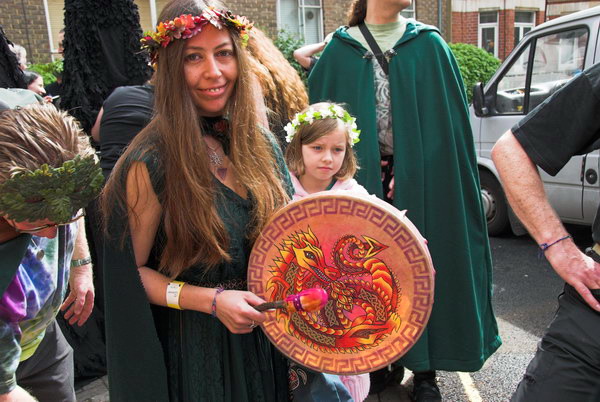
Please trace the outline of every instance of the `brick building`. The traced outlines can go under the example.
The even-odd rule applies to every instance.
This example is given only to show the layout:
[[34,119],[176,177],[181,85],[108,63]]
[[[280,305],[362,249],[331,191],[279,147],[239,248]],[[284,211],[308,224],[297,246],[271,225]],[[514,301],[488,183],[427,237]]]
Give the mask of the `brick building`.
[[[536,0],[413,0],[412,5],[403,14],[408,17],[413,17],[425,23],[438,26],[447,41],[470,43],[483,48],[501,59],[505,58],[524,34],[543,21],[600,4],[599,1]],[[229,7],[237,13],[247,16],[274,38],[281,29],[298,35],[307,43],[319,42],[326,35],[347,21],[346,12],[352,0],[225,0]],[[0,5],[0,22],[9,38],[27,49],[29,62],[46,62],[58,56],[57,49],[58,33],[63,26],[63,14],[64,0],[1,0]],[[152,29],[161,10],[167,0],[134,0],[138,6],[143,31]]]
[[534,27],[547,20],[599,5],[600,1],[539,0],[452,0],[452,30],[450,40],[454,42],[459,42],[472,44],[482,48],[502,60],[509,54],[522,37]]
[[471,1],[467,0],[453,0],[452,11],[452,41],[473,44],[486,50],[500,59],[504,59],[510,52],[522,37],[534,27],[545,21],[545,0],[509,0],[501,2],[494,0]]
[[[224,0],[229,7],[237,13],[247,16],[274,38],[281,29],[297,35],[307,43],[313,43],[321,40],[328,34],[347,21],[346,12],[352,0]],[[63,27],[63,16],[64,0],[1,0],[0,5],[0,23],[4,28],[7,35],[12,41],[25,47],[28,52],[28,61],[32,63],[47,62],[58,57],[58,33]],[[415,17],[425,23],[440,27],[444,37],[448,39],[450,30],[451,0],[413,0],[413,4],[403,14],[408,17]],[[138,7],[143,31],[152,29],[162,8],[167,0],[134,0]]]
[[600,1],[591,1],[569,0],[546,0],[546,14],[548,20],[552,19],[578,11],[600,5]]

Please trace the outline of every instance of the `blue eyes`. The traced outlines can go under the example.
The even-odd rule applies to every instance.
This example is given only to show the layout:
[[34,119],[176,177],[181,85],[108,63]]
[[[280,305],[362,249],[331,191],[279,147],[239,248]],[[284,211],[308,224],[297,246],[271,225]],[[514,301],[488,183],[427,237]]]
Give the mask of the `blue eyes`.
[[[337,148],[333,148],[333,152],[340,153],[345,151],[345,149],[340,147],[335,147]],[[312,149],[316,151],[320,151],[324,149],[323,148],[322,146],[314,145],[316,146],[312,146]]]

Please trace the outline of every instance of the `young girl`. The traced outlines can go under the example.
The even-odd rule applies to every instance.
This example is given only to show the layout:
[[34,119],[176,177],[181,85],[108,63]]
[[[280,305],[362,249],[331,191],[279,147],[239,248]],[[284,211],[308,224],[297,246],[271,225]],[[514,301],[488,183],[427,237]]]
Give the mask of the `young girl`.
[[[297,200],[310,194],[328,190],[346,190],[358,195],[368,195],[366,189],[357,183],[353,177],[358,167],[352,146],[359,141],[360,131],[356,128],[355,118],[337,104],[324,102],[312,105],[296,115],[292,121],[285,128],[287,135],[286,140],[291,144],[287,147],[285,156],[294,186],[295,193],[293,199]],[[334,395],[340,400],[346,400],[348,391],[354,401],[361,402],[367,397],[370,385],[369,374],[350,376],[337,376],[315,372],[293,364],[291,378],[307,379],[294,390],[295,400],[312,400],[318,396],[323,400],[335,400]]]
[[353,145],[358,142],[360,132],[356,127],[355,119],[338,104],[324,102],[312,105],[296,115],[292,121],[285,128],[287,134],[286,139],[289,144],[285,155],[287,164],[291,173],[295,191],[294,201],[312,193],[328,190],[349,190],[362,195],[368,195],[367,191],[353,179],[358,167],[355,155],[352,149]]

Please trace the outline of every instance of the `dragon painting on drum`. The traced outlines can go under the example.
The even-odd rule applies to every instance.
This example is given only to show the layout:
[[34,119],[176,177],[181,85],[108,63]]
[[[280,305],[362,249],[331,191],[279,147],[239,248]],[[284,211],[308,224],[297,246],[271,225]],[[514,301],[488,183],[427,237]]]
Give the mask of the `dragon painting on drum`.
[[308,288],[322,287],[327,293],[330,300],[321,311],[291,313],[286,310],[278,310],[276,319],[284,321],[288,332],[312,348],[326,352],[352,353],[376,346],[393,331],[398,329],[401,321],[396,311],[401,289],[384,261],[377,257],[380,252],[389,247],[368,236],[360,236],[349,234],[341,236],[330,249],[320,244],[317,237],[309,227],[304,231],[297,231],[284,240],[279,247],[279,255],[273,262],[271,279],[267,282],[267,290],[272,290],[271,300],[283,299],[286,295],[299,292]]
[[248,289],[269,302],[275,302],[314,288],[322,288],[327,294],[327,302],[321,310],[309,312],[295,309],[280,309],[268,311],[269,317],[261,326],[270,340],[283,353],[297,363],[317,371],[335,374],[358,374],[372,371],[385,366],[396,360],[412,347],[421,334],[430,316],[434,292],[433,267],[426,241],[406,216],[406,211],[399,211],[388,204],[375,198],[336,194],[330,191],[294,201],[276,213],[267,224],[253,245],[248,271]]

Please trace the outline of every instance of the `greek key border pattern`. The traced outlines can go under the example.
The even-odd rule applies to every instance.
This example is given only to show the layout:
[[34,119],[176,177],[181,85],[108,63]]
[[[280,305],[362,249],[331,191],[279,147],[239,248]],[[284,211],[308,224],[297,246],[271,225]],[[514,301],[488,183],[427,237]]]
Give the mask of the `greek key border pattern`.
[[317,352],[286,333],[283,326],[274,321],[265,322],[264,329],[268,336],[281,351],[294,360],[308,367],[321,371],[340,374],[348,374],[372,371],[386,365],[403,355],[418,339],[428,318],[433,301],[433,283],[428,265],[429,260],[406,225],[376,205],[364,202],[354,198],[318,197],[294,203],[285,208],[285,213],[279,212],[265,228],[254,246],[249,263],[248,276],[249,289],[259,295],[264,294],[264,285],[262,281],[262,268],[269,266],[271,262],[266,260],[269,250],[280,241],[296,223],[310,217],[331,215],[360,217],[382,229],[404,253],[409,263],[414,279],[414,291],[413,306],[408,318],[402,323],[400,331],[393,334],[375,349],[370,349],[368,354],[339,354],[326,356],[323,352]]

